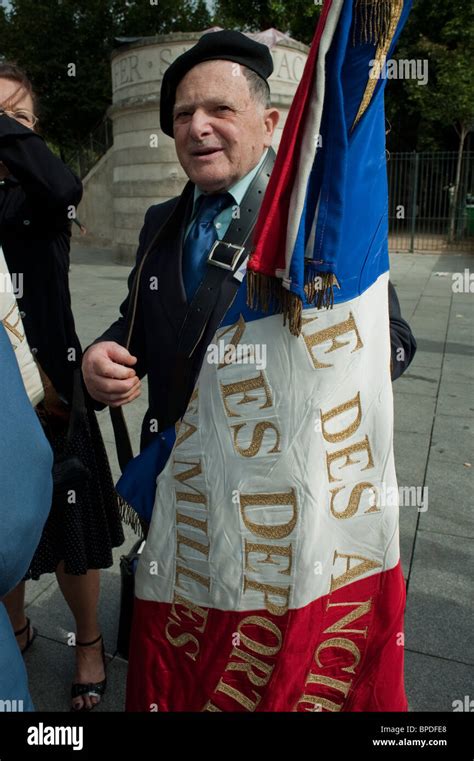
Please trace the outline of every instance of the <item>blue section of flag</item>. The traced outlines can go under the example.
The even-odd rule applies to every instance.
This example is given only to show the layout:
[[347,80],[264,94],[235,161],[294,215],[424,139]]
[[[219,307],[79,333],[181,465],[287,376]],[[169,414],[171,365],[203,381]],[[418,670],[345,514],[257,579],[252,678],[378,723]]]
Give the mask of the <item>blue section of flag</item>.
[[[334,302],[343,302],[358,296],[374,283],[381,274],[389,269],[388,248],[388,195],[386,167],[384,93],[386,79],[378,79],[368,107],[353,130],[353,124],[370,78],[371,65],[376,55],[377,45],[353,41],[353,17],[355,6],[354,0],[346,0],[326,60],[325,97],[320,131],[322,143],[317,150],[306,192],[306,196],[290,267],[291,290],[304,301],[304,256],[310,256],[314,273],[334,273],[340,285],[334,292]],[[412,4],[411,0],[405,4],[387,55],[392,55],[399,34],[404,25]],[[317,220],[313,250],[308,253],[308,244],[318,201]]]

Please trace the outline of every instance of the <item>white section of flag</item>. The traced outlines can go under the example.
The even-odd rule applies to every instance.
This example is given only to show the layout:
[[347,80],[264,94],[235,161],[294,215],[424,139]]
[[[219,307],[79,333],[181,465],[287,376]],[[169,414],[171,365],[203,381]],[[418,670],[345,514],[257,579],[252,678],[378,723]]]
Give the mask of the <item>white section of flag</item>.
[[[177,594],[201,606],[226,610],[262,610],[269,604],[283,605],[287,594],[290,609],[302,607],[331,591],[331,577],[343,576],[348,562],[341,555],[359,555],[374,564],[358,578],[391,569],[399,562],[398,506],[388,505],[371,511],[373,493],[365,490],[355,515],[343,519],[330,512],[331,489],[342,487],[334,502],[335,512],[344,513],[352,488],[364,481],[395,490],[396,482],[393,454],[393,400],[390,373],[390,352],[387,272],[361,295],[329,310],[304,310],[302,335],[297,339],[283,326],[281,314],[247,323],[239,344],[248,346],[266,345],[267,366],[263,371],[246,362],[220,367],[205,361],[199,377],[197,398],[191,402],[180,429],[176,447],[158,480],[155,506],[148,540],[137,570],[136,593],[140,599],[172,602]],[[286,493],[295,490],[298,517],[292,527],[293,508],[288,504],[244,505],[245,495]],[[354,433],[338,441],[327,441],[355,422],[357,409],[353,407],[326,419],[323,436],[320,417],[355,398],[359,392],[362,418]],[[374,465],[369,468],[367,450],[350,456],[354,464],[342,467],[346,459],[333,460],[330,472],[337,481],[329,482],[327,456],[365,440],[367,436]],[[258,386],[244,395],[237,384],[264,377],[268,389]],[[363,346],[356,350],[358,340],[354,330],[337,334],[337,328],[353,317]],[[327,329],[331,331],[325,341],[309,348],[309,336]],[[177,477],[194,465],[200,464],[201,473],[181,482]],[[281,548],[279,555],[262,549],[248,553],[249,543]],[[235,328],[219,329],[215,339],[230,341]],[[287,592],[266,595],[256,584],[272,585]],[[178,499],[180,492],[194,494],[193,501]],[[285,536],[267,536],[281,532],[284,525],[291,528]],[[259,423],[262,436],[259,447],[256,434]],[[248,449],[254,456],[242,455]]]

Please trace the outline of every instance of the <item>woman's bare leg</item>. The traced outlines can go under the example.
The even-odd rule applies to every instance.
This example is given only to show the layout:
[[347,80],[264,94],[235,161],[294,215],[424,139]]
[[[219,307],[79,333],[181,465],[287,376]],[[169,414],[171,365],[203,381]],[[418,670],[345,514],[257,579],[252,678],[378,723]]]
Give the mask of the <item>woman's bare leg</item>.
[[[95,640],[100,634],[100,630],[97,618],[97,611],[100,589],[100,570],[89,570],[86,574],[80,575],[65,574],[63,561],[61,562],[56,571],[59,586],[76,622],[76,641],[87,642]],[[74,682],[85,683],[96,683],[102,681],[105,677],[102,656],[102,643],[100,639],[95,645],[88,647],[76,646],[76,669]],[[101,698],[86,696],[75,698],[72,706],[80,710],[84,704],[88,708],[99,702]]]
[[[8,614],[14,631],[19,631],[26,627],[27,622],[24,603],[25,597],[25,582],[22,581],[2,599]],[[29,633],[32,634],[30,625],[30,632],[25,629],[24,633],[19,635],[16,639],[21,650],[27,643]]]

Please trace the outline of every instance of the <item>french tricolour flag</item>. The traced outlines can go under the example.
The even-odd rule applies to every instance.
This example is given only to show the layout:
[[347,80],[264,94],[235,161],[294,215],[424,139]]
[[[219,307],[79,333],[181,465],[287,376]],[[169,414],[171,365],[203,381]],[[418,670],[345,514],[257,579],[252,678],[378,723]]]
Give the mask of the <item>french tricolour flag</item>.
[[398,506],[383,499],[397,488],[393,454],[393,413],[388,306],[387,198],[383,80],[371,78],[373,63],[389,57],[411,5],[403,0],[328,0],[324,5],[305,71],[289,115],[257,227],[256,247],[238,295],[213,341],[230,349],[204,362],[188,410],[177,428],[175,445],[158,481],[151,528],[138,568],[127,696],[128,711],[402,711],[407,709],[403,678],[403,617],[406,593],[399,557]]

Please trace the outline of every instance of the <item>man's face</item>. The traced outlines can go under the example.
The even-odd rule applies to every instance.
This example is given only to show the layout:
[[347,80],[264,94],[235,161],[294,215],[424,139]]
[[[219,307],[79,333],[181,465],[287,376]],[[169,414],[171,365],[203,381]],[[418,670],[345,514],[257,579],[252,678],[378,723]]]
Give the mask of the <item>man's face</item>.
[[202,63],[192,68],[180,82],[177,89],[174,111],[174,136],[178,158],[189,179],[205,192],[218,192],[226,190],[256,166],[265,148],[271,145],[273,133],[280,115],[276,109],[266,109],[252,98],[247,80],[240,65],[229,61],[217,60]]

